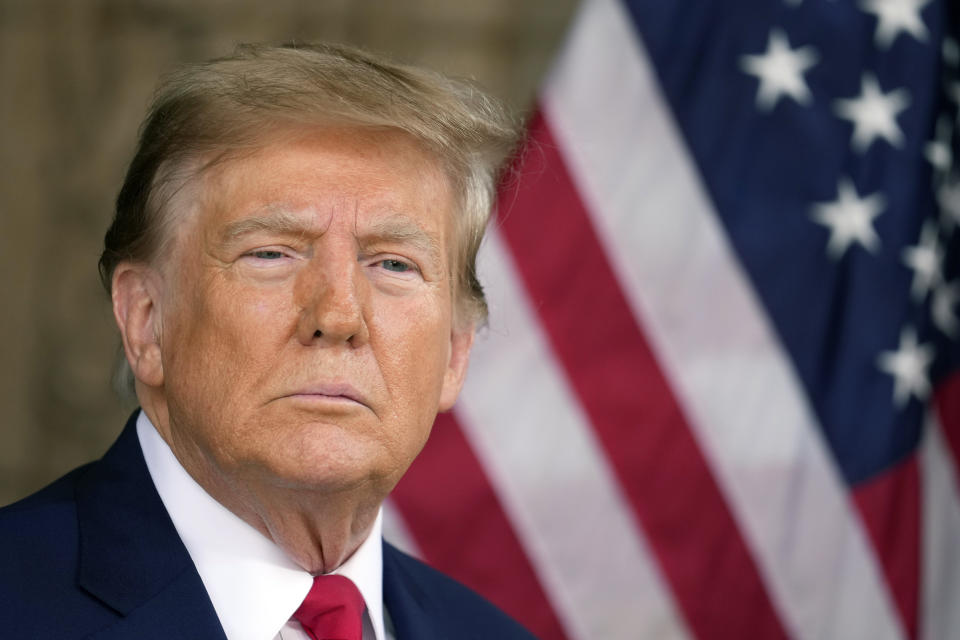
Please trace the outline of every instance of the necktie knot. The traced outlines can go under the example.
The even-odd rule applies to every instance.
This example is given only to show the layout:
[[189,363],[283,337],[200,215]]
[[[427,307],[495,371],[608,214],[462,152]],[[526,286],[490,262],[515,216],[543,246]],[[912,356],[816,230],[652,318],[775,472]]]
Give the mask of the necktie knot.
[[362,640],[362,617],[365,607],[363,597],[354,583],[348,578],[338,575],[323,575],[315,577],[312,587],[301,605],[293,616],[303,627],[312,640]]

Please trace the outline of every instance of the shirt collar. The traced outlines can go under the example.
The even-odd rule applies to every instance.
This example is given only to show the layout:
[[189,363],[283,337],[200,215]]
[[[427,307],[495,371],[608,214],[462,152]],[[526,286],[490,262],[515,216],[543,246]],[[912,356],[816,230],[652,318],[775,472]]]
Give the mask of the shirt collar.
[[[288,558],[278,546],[214,499],[187,473],[145,413],[141,411],[137,420],[137,433],[150,475],[173,522],[197,569],[229,640],[271,640],[299,607],[312,585],[312,576]],[[366,539],[349,559],[333,572],[350,578],[357,586],[364,598],[367,612],[377,640],[384,640],[382,580],[381,512]]]

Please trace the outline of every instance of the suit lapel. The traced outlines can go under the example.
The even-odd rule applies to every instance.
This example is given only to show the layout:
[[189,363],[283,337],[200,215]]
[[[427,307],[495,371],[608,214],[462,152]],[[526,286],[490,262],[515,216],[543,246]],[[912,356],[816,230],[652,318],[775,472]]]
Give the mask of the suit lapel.
[[185,571],[158,591],[154,597],[134,608],[114,625],[89,636],[87,640],[123,640],[136,639],[191,640],[204,639],[225,640],[223,630],[195,571]]
[[441,637],[432,626],[431,620],[426,611],[427,605],[427,596],[416,583],[411,581],[404,574],[398,560],[397,551],[384,541],[383,550],[383,580],[384,602],[395,630],[396,640],[432,639]]
[[218,619],[199,576],[154,487],[141,452],[135,428],[136,413],[130,419],[116,443],[96,465],[77,483],[77,504],[80,533],[80,552],[78,582],[81,587],[123,616],[117,624],[91,637],[101,639],[125,637],[152,638],[224,638]]
[[383,542],[383,580],[384,602],[394,627],[396,640],[437,640],[452,638],[442,629],[441,622],[444,618],[443,611],[436,611],[429,596],[417,581],[405,571],[400,561],[402,553],[388,543]]

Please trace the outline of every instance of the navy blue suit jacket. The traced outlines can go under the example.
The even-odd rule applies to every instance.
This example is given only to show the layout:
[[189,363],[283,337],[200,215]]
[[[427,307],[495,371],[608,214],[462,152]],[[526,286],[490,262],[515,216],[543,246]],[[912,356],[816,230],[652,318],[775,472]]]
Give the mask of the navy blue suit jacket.
[[[135,415],[127,424],[120,437],[102,459],[79,468],[39,492],[0,511],[0,635],[5,638],[55,640],[88,639],[189,640],[226,638],[201,580],[150,479],[134,427]],[[532,636],[503,613],[465,587],[384,542],[384,599],[399,640],[487,638],[529,640]]]

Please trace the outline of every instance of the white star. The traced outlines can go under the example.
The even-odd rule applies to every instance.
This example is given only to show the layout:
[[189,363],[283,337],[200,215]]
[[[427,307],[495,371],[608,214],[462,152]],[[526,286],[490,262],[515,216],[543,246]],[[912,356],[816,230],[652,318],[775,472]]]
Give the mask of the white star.
[[857,242],[870,252],[875,253],[879,249],[880,241],[873,226],[873,221],[885,207],[885,198],[878,192],[860,199],[853,184],[849,179],[844,178],[839,181],[837,199],[833,202],[814,205],[811,215],[814,221],[829,228],[830,236],[827,247],[827,253],[835,260],[839,260],[853,242]]
[[960,281],[955,281],[948,284],[941,284],[934,289],[931,308],[932,319],[936,327],[948,337],[955,338],[958,330],[958,317],[953,310],[960,301]]
[[948,171],[952,164],[952,151],[950,145],[940,140],[933,140],[926,143],[924,150],[924,154],[926,158],[933,166],[936,171]]
[[941,210],[942,223],[945,231],[952,232],[953,228],[960,225],[960,179],[956,176],[952,176],[945,180],[936,192],[937,200]]
[[849,120],[855,125],[851,140],[852,148],[861,153],[865,152],[876,138],[881,137],[897,148],[904,142],[903,134],[896,121],[897,114],[907,108],[911,99],[905,88],[897,89],[886,94],[882,93],[876,79],[873,75],[866,73],[862,76],[861,95],[853,99],[840,99],[835,102],[835,111],[839,117]]
[[937,228],[933,221],[929,220],[923,226],[918,244],[904,249],[902,257],[904,263],[914,271],[914,275],[911,292],[915,300],[919,302],[923,300],[931,289],[940,283],[942,278],[941,265],[943,257],[943,250],[940,245]]
[[897,351],[887,351],[880,354],[877,364],[880,369],[894,377],[894,403],[901,408],[908,402],[911,396],[924,400],[930,392],[930,383],[928,369],[934,360],[935,352],[933,347],[928,344],[918,345],[916,333],[912,327],[906,327],[901,332],[899,345]]
[[875,34],[875,40],[878,47],[889,48],[894,41],[901,32],[907,32],[920,42],[928,38],[928,31],[920,15],[922,8],[932,0],[861,0],[860,6],[863,11],[876,15],[878,22]]
[[953,160],[951,143],[952,135],[952,126],[950,120],[945,116],[941,116],[937,122],[935,139],[926,143],[924,150],[924,154],[927,159],[933,166],[936,171],[943,172],[948,172],[952,165]]
[[746,73],[756,76],[760,82],[756,100],[758,108],[765,111],[771,110],[783,95],[791,97],[799,104],[805,105],[810,103],[812,96],[803,76],[804,72],[817,63],[819,57],[815,49],[809,46],[791,49],[785,33],[778,29],[772,29],[769,35],[767,51],[761,55],[741,55],[741,69]]

